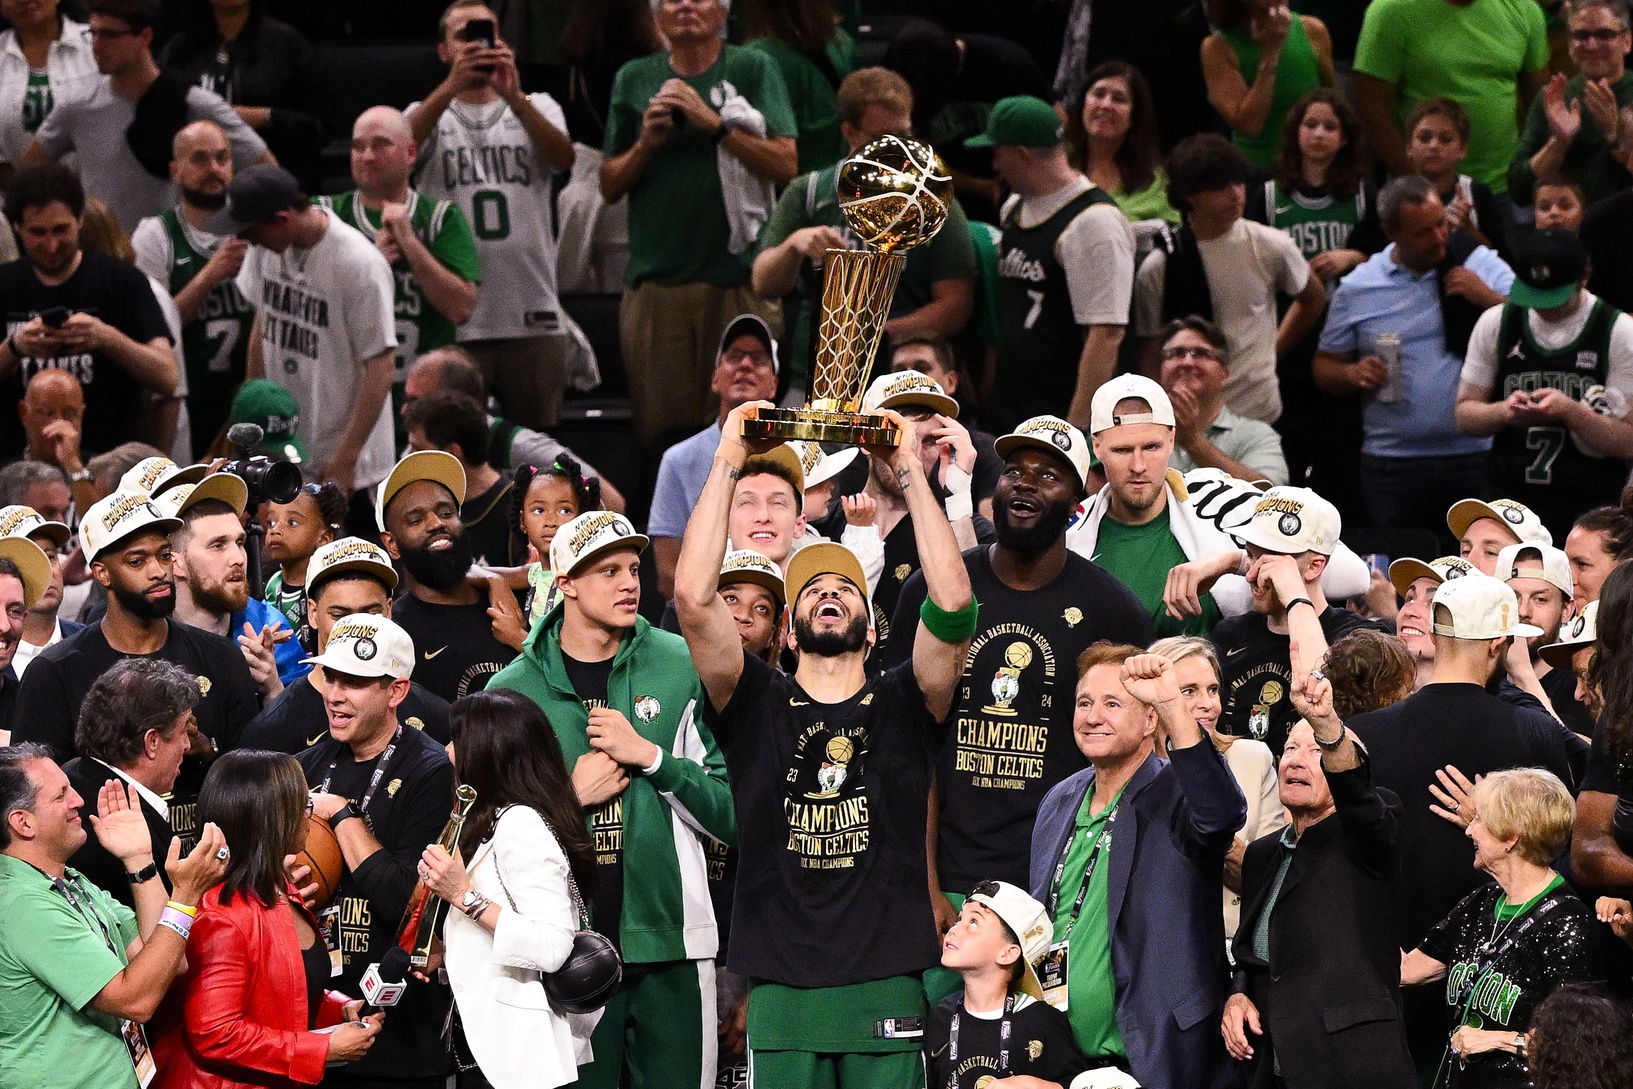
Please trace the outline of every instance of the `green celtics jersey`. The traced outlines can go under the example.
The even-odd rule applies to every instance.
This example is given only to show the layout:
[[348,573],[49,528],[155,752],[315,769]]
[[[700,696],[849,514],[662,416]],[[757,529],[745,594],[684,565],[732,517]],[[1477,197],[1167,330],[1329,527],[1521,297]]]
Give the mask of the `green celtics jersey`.
[[[406,258],[399,257],[392,267],[395,285],[395,323],[398,346],[392,397],[398,449],[402,448],[406,440],[401,419],[407,366],[423,353],[455,343],[456,326],[426,299]],[[473,283],[481,280],[481,269],[468,219],[451,201],[428,199],[412,188],[408,192],[409,218],[416,236],[445,267]],[[315,198],[318,202],[331,208],[341,220],[358,229],[372,241],[377,237],[381,223],[380,210],[366,208],[357,189],[340,194]]]
[[26,132],[34,134],[53,107],[54,103],[48,70],[31,68],[22,102],[23,126]]
[[[188,383],[188,407],[195,456],[200,456],[225,425],[233,396],[244,379],[254,310],[230,277],[215,285],[199,304],[194,317],[182,327],[182,344]],[[206,266],[214,251],[203,247],[198,234],[185,225],[173,207],[159,216],[170,244],[170,264],[166,286],[174,297]]]
[[1286,231],[1307,260],[1327,251],[1347,248],[1350,234],[1365,212],[1363,190],[1351,199],[1338,200],[1329,194],[1318,198],[1309,197],[1296,191],[1287,191],[1277,182],[1268,179],[1264,184],[1265,196],[1266,224]]

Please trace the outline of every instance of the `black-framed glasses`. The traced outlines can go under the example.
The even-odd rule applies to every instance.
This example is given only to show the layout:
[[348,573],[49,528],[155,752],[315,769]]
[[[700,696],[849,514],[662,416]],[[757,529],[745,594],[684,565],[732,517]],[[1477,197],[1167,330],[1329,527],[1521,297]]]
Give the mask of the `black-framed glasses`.
[[1163,361],[1177,360],[1189,357],[1201,360],[1219,360],[1219,355],[1213,348],[1204,346],[1170,346],[1162,349],[1161,356]]
[[1613,42],[1629,31],[1621,28],[1600,28],[1589,30],[1570,31],[1570,40],[1576,44],[1588,44],[1593,42],[1608,44]]

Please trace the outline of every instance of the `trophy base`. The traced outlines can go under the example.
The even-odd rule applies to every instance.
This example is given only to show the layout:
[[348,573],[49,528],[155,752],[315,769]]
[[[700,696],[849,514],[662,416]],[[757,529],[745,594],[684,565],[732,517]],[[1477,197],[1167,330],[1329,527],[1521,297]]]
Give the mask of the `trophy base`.
[[743,421],[744,438],[756,439],[797,440],[836,443],[853,446],[896,447],[901,441],[900,430],[881,416],[872,413],[842,412],[805,408],[761,410],[757,416]]

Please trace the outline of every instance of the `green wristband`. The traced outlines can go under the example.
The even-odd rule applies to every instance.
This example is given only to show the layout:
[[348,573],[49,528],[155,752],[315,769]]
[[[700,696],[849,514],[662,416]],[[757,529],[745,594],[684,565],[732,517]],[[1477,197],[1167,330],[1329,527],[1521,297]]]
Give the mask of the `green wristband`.
[[950,644],[959,644],[971,638],[976,630],[978,611],[978,602],[973,596],[967,606],[955,611],[943,610],[927,595],[920,609],[920,619],[928,631],[940,641]]

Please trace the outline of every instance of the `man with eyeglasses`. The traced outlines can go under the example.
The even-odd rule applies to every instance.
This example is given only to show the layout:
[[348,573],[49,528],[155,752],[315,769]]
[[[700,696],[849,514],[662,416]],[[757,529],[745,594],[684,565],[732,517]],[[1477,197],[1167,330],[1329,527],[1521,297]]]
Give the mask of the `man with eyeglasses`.
[[[798,288],[802,301],[790,339],[791,391],[805,390],[810,359],[814,356],[816,307],[822,291],[823,257],[828,248],[853,248],[857,243],[839,214],[836,164],[795,178],[777,204],[762,234],[752,276],[753,289],[762,299],[779,299]],[[910,250],[894,297],[880,347],[910,335],[957,336],[972,314],[976,265],[967,217],[955,198],[947,222],[929,243]],[[841,82],[837,94],[841,132],[852,154],[873,140],[888,135],[909,136],[914,99],[907,81],[895,72],[875,67],[854,71]]]
[[173,137],[188,123],[211,120],[227,134],[237,171],[259,162],[275,162],[265,144],[224,99],[200,87],[189,87],[178,77],[162,73],[152,54],[154,35],[164,16],[161,0],[91,0],[89,20],[92,51],[102,76],[88,97],[59,104],[42,124],[23,157],[23,165],[41,165],[74,151],[87,193],[106,202],[122,223],[133,227],[146,217],[157,216],[175,203],[175,193],[170,172]]
[[1215,323],[1192,314],[1169,322],[1162,332],[1160,383],[1172,403],[1175,418],[1174,451],[1169,464],[1184,473],[1200,467],[1217,468],[1236,478],[1253,482],[1266,479],[1275,486],[1288,483],[1289,474],[1279,435],[1269,424],[1232,413],[1225,404],[1224,391],[1229,357],[1225,334]]
[[1557,72],[1532,101],[1519,145],[1508,172],[1509,192],[1518,203],[1530,203],[1538,178],[1557,174],[1581,183],[1589,204],[1611,196],[1633,184],[1633,176],[1614,153],[1623,136],[1621,108],[1633,103],[1633,76],[1627,72],[1624,58],[1633,45],[1626,0],[1571,0],[1566,5],[1569,34],[1569,54],[1579,72],[1571,78]]

